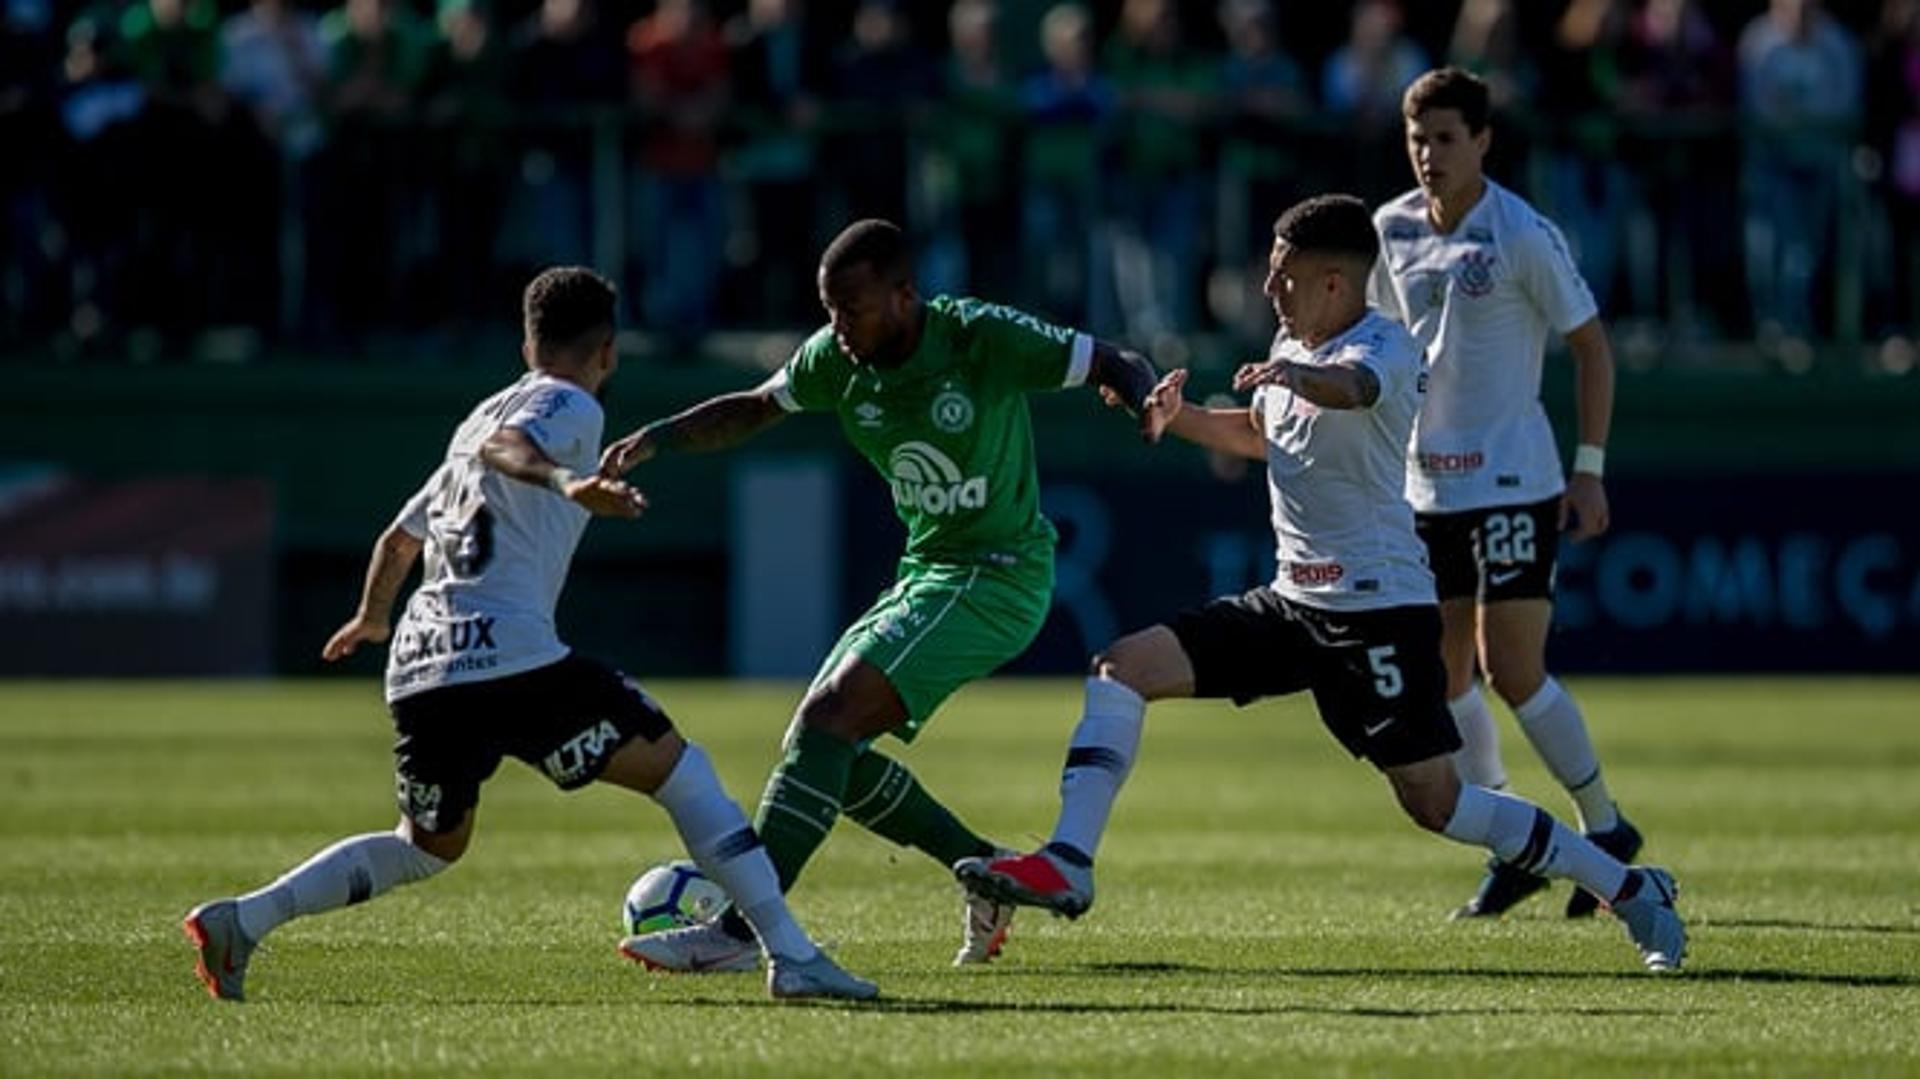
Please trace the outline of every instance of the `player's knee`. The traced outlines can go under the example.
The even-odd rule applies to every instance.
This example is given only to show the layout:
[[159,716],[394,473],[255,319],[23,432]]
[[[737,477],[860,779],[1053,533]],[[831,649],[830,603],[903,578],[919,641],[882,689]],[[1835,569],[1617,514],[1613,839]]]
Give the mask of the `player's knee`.
[[1487,677],[1490,688],[1510,706],[1517,707],[1538,692],[1545,679],[1544,666],[1537,657],[1524,656],[1496,655],[1489,657],[1487,664]]
[[1444,792],[1434,789],[1425,788],[1412,792],[1402,792],[1400,799],[1401,805],[1411,820],[1422,829],[1430,832],[1439,833],[1443,831],[1452,817],[1457,797],[1447,797]]
[[1152,658],[1151,651],[1137,634],[1116,641],[1094,656],[1089,665],[1089,676],[1117,682],[1145,696],[1149,687]]
[[470,843],[472,833],[473,813],[469,810],[456,827],[442,832],[434,832],[418,827],[412,819],[403,817],[395,833],[410,846],[448,865],[458,861],[465,853]]
[[801,705],[797,715],[799,725],[808,729],[847,741],[857,741],[864,737],[865,719],[848,695],[830,690],[809,696]]

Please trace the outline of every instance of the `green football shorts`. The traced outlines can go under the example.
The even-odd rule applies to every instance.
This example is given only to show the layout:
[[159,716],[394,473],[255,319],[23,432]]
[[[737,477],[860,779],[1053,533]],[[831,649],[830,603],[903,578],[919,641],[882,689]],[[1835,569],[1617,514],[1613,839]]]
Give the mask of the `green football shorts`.
[[1020,654],[1039,633],[1050,607],[1053,576],[1052,561],[1008,567],[986,564],[933,563],[910,557],[901,559],[896,582],[842,634],[816,674],[815,684],[830,676],[850,652],[879,668],[890,680],[907,708],[907,723],[893,734],[910,743],[942,702],[962,685],[987,675]]

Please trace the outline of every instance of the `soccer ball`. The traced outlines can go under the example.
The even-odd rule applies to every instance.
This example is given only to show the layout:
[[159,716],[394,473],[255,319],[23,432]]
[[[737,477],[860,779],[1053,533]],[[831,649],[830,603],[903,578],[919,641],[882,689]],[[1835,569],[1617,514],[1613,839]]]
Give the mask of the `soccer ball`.
[[639,875],[628,890],[623,906],[623,924],[628,934],[636,936],[697,924],[718,917],[731,904],[726,892],[689,860],[678,860],[651,867]]

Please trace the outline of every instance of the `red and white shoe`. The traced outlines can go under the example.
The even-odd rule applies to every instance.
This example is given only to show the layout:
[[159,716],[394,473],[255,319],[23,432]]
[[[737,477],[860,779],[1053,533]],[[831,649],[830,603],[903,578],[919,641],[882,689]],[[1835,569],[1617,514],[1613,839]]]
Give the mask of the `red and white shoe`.
[[1081,916],[1091,907],[1094,897],[1092,870],[1066,863],[1043,850],[1035,853],[992,858],[968,858],[954,864],[955,875],[973,895],[1001,902],[1042,908],[1071,919]]

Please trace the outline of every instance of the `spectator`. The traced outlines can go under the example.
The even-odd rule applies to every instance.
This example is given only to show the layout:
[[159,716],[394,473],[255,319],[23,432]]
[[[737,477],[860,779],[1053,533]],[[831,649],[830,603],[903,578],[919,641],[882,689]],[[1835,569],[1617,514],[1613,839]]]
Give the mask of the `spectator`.
[[1520,43],[1519,15],[1513,0],[1463,0],[1455,22],[1448,50],[1448,61],[1481,77],[1488,85],[1494,110],[1504,112],[1531,104],[1530,96],[1537,83],[1537,75]]
[[129,294],[138,290],[128,275],[136,229],[137,187],[126,184],[138,161],[133,125],[144,104],[144,89],[117,60],[111,13],[95,7],[78,15],[67,29],[58,104],[65,149],[57,170],[61,217],[68,225],[71,256],[72,307],[68,329],[82,349],[94,348],[119,328]]
[[[1556,23],[1538,100],[1540,109],[1554,120],[1542,146],[1546,173],[1545,212],[1562,224],[1578,264],[1601,310],[1616,313],[1624,307],[1614,300],[1615,285],[1621,274],[1622,244],[1635,204],[1632,178],[1621,164],[1617,118],[1623,93],[1622,54],[1630,14],[1626,0],[1572,0]],[[1651,269],[1639,279],[1651,285]]]
[[327,73],[327,54],[315,19],[292,8],[287,0],[253,0],[247,9],[230,17],[221,29],[221,85],[235,100],[250,110],[261,129],[290,157],[302,161],[318,149],[323,137],[318,113]]
[[1422,49],[1402,32],[1402,12],[1395,0],[1360,0],[1353,6],[1348,40],[1331,54],[1322,71],[1321,104],[1336,114],[1357,119],[1369,129],[1388,127],[1398,130],[1401,97],[1407,86],[1430,66]]
[[718,170],[720,125],[728,98],[728,51],[702,0],[661,0],[652,14],[634,23],[626,40],[632,63],[633,101],[643,120],[637,184],[645,314],[650,327],[677,339],[703,334],[711,323],[724,239],[723,194]]
[[1886,238],[1876,260],[1882,271],[1878,321],[1884,333],[1911,338],[1920,332],[1920,3],[1915,0],[1885,0],[1870,54],[1867,104],[1870,145],[1880,154],[1880,190],[1889,228],[1871,231]]
[[944,98],[938,119],[927,127],[927,147],[919,167],[918,201],[929,224],[920,278],[928,293],[1004,295],[1017,289],[1017,248],[1006,239],[1017,234],[1017,213],[1011,164],[1014,152],[1012,123],[1017,111],[1016,88],[1003,64],[998,45],[1000,22],[996,0],[956,0],[948,15],[949,54],[944,69]]
[[510,198],[506,233],[516,272],[545,264],[583,264],[591,260],[589,177],[595,116],[622,100],[626,68],[618,37],[607,34],[599,25],[593,0],[542,0],[537,10],[513,28],[508,73],[509,97],[531,121],[517,125],[515,185]]
[[1630,148],[1629,160],[1643,187],[1659,246],[1657,278],[1668,292],[1663,309],[1670,329],[1688,338],[1742,320],[1739,291],[1723,287],[1721,267],[1739,264],[1739,207],[1724,194],[1738,189],[1738,141],[1726,131],[1735,100],[1732,53],[1696,0],[1649,0],[1630,23],[1623,60],[1624,87],[1620,103],[1630,121],[1647,130],[1648,137]]
[[253,193],[236,201],[229,211],[241,222],[240,235],[253,238],[243,265],[258,268],[254,289],[278,291],[277,323],[283,331],[299,331],[298,322],[309,321],[309,304],[325,309],[329,300],[307,280],[306,252],[314,206],[307,164],[324,143],[320,112],[328,61],[316,20],[292,7],[288,0],[252,0],[248,8],[228,18],[222,26],[220,82],[227,94],[251,119],[236,168],[236,188]]
[[328,107],[332,126],[329,143],[315,159],[315,202],[329,227],[315,231],[312,244],[314,274],[332,305],[321,322],[331,334],[371,327],[396,328],[420,315],[424,306],[417,292],[432,260],[433,239],[425,209],[425,166],[428,160],[410,123],[431,60],[433,29],[399,0],[344,0],[320,21],[320,33],[329,55]]
[[510,161],[506,139],[508,58],[505,43],[485,5],[475,0],[442,0],[437,16],[440,33],[430,53],[421,90],[423,117],[432,154],[431,213],[437,239],[433,246],[435,266],[428,278],[433,291],[425,297],[426,308],[460,335],[496,318],[496,296],[511,287],[496,276],[495,241],[500,229]]
[[937,88],[936,68],[931,58],[914,42],[908,21],[897,0],[862,0],[854,11],[852,33],[834,57],[833,90],[838,109],[848,125],[829,139],[829,156],[835,188],[845,203],[829,216],[836,220],[878,218],[897,221],[910,220],[906,212],[909,132],[916,113]]
[[827,81],[822,51],[816,48],[805,17],[804,0],[749,0],[747,10],[728,25],[737,142],[729,153],[728,170],[745,189],[750,216],[736,225],[727,247],[730,262],[741,271],[741,290],[752,298],[747,311],[733,314],[787,327],[812,322],[819,311],[814,281],[816,199],[815,174],[818,156],[819,97]]
[[1117,33],[1103,52],[1103,66],[1120,95],[1126,117],[1122,126],[1116,181],[1112,189],[1113,285],[1119,309],[1112,317],[1096,309],[1090,321],[1097,330],[1120,323],[1130,338],[1152,342],[1196,328],[1205,207],[1203,124],[1208,121],[1220,68],[1188,49],[1174,0],[1125,0]]
[[1747,24],[1738,45],[1742,113],[1747,124],[1745,168],[1747,268],[1751,300],[1762,339],[1783,339],[1795,353],[1813,332],[1813,282],[1833,235],[1843,173],[1861,110],[1861,63],[1857,41],[1814,0],[1771,0],[1768,11]]
[[56,322],[58,301],[54,269],[58,233],[52,214],[52,170],[57,142],[54,75],[60,61],[51,30],[52,11],[47,0],[6,0],[0,7],[0,144],[9,150],[0,156],[0,347],[48,332]]
[[1298,163],[1315,155],[1300,148],[1308,135],[1292,126],[1309,113],[1309,101],[1303,72],[1282,47],[1272,0],[1222,0],[1217,12],[1223,37],[1230,47],[1219,74],[1224,124],[1218,181],[1218,291],[1211,291],[1213,315],[1240,331],[1249,344],[1263,347],[1271,331],[1271,308],[1259,292],[1271,243],[1273,207],[1293,204],[1304,187]]
[[1103,247],[1098,241],[1096,208],[1103,194],[1102,173],[1110,130],[1117,116],[1117,92],[1096,69],[1092,18],[1086,7],[1070,0],[1050,8],[1041,21],[1040,34],[1045,67],[1022,84],[1021,104],[1029,128],[1024,170],[1023,261],[1030,276],[1025,290],[1045,314],[1062,322],[1085,323],[1094,271]]
[[128,291],[128,309],[121,314],[132,324],[160,327],[174,344],[213,318],[215,302],[234,280],[226,256],[232,247],[231,219],[224,211],[232,192],[228,169],[206,170],[205,162],[225,157],[222,132],[227,102],[216,84],[218,56],[217,13],[213,0],[146,0],[126,9],[119,21],[121,57],[143,88],[143,104],[133,126],[134,150],[146,179],[133,193],[138,219],[131,273],[138,286]]
[[1430,66],[1422,49],[1403,33],[1401,8],[1392,0],[1359,0],[1352,10],[1349,39],[1328,58],[1322,72],[1322,106],[1340,122],[1347,137],[1344,148],[1350,155],[1350,189],[1373,201],[1384,198],[1400,187],[1402,172],[1398,162],[1405,156],[1401,146],[1400,105],[1403,90]]

